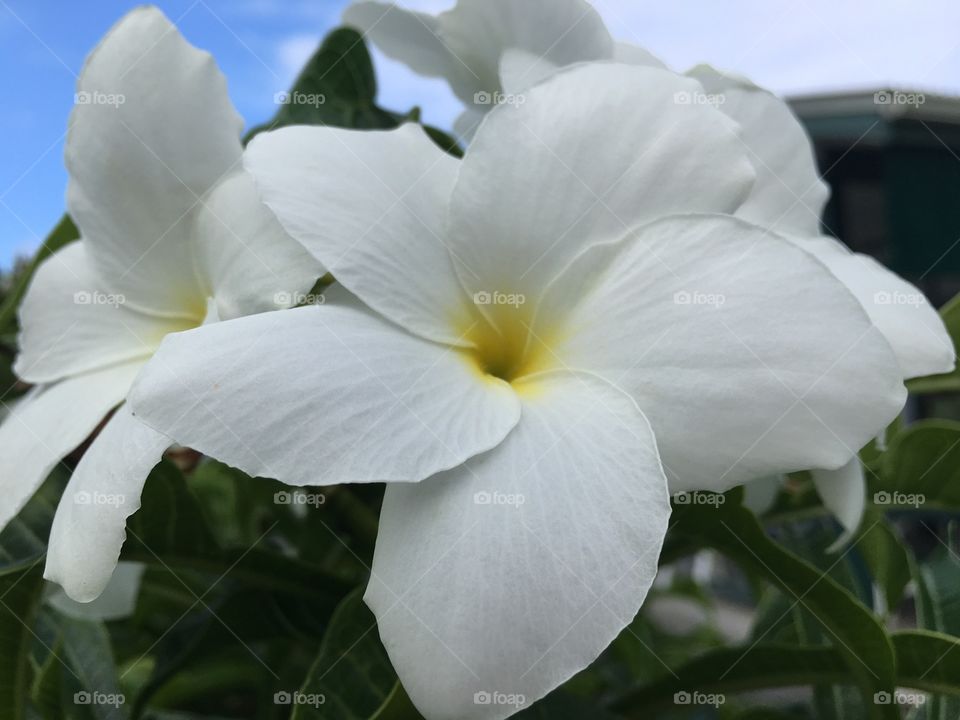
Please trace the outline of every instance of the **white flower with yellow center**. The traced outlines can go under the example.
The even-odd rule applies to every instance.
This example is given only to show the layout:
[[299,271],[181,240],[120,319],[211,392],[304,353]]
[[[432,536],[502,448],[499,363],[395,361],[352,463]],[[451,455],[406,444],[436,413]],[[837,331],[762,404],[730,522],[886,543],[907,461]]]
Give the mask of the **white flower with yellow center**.
[[491,111],[462,163],[440,152],[416,126],[366,133],[323,128],[290,128],[257,137],[244,159],[284,228],[333,273],[341,285],[325,305],[243,318],[168,337],[130,394],[135,416],[171,437],[247,472],[297,485],[388,481],[367,601],[377,615],[382,639],[412,700],[427,718],[504,718],[517,706],[483,701],[492,696],[532,703],[591,662],[636,614],[653,580],[669,514],[668,476],[682,487],[724,489],[754,476],[815,465],[838,466],[899,412],[905,394],[895,357],[851,294],[813,257],[761,228],[730,216],[749,195],[755,175],[732,123],[713,107],[675,104],[674,95],[699,89],[697,82],[660,70],[596,63],[561,72],[529,91],[523,106]]
[[34,278],[21,308],[20,351],[14,368],[21,379],[39,386],[0,425],[0,528],[15,516],[57,463],[81,443],[116,409],[77,467],[59,507],[51,535],[46,574],[77,600],[91,600],[100,593],[113,572],[124,536],[125,519],[137,509],[144,480],[171,441],[136,421],[123,401],[133,380],[167,334],[198,326],[217,317],[224,319],[289,305],[323,273],[317,262],[287,236],[258,196],[250,176],[242,169],[241,120],[228,99],[225,80],[210,56],[191,46],[156,8],[134,10],[113,28],[89,58],[78,81],[77,105],[71,117],[65,155],[69,172],[68,208],[83,237],[46,260]]
[[[676,102],[713,105],[738,122],[740,135],[758,180],[736,215],[783,235],[817,257],[852,291],[896,353],[905,379],[948,372],[955,366],[955,350],[941,319],[921,291],[868,256],[852,253],[834,238],[821,234],[820,219],[830,191],[820,176],[809,137],[785,102],[747,80],[701,64],[687,73],[703,86],[678,92]],[[347,8],[343,21],[359,28],[388,55],[405,63],[421,75],[445,78],[467,109],[457,122],[457,129],[468,139],[485,114],[498,104],[523,103],[526,89],[565,65],[609,59],[640,66],[664,68],[664,64],[642,48],[613,41],[597,12],[584,0],[459,0],[454,8],[435,16],[403,9],[392,3],[360,0]],[[862,517],[866,500],[864,473],[856,455],[860,447],[849,447],[849,463],[838,469],[814,470],[813,477],[826,506],[837,516],[846,531],[838,541],[838,547],[854,533]]]

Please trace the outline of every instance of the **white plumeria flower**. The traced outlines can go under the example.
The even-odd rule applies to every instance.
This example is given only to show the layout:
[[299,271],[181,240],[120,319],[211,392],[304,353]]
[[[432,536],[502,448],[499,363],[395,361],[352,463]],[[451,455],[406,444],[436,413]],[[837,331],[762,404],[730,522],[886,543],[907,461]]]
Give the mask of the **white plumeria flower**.
[[[818,173],[814,150],[805,130],[784,101],[744,78],[701,65],[689,72],[702,83],[708,97],[717,98],[717,107],[737,122],[758,178],[750,197],[737,215],[778,232],[820,260],[851,291],[890,344],[898,360],[904,380],[952,371],[956,362],[954,345],[940,316],[919,289],[866,255],[852,252],[836,239],[820,233],[821,218],[830,192]],[[835,515],[845,530],[831,548],[838,549],[853,537],[865,512],[867,491],[863,467],[855,453],[860,446],[853,446],[849,462],[837,469],[814,469],[811,477],[826,507]]]
[[595,9],[584,0],[459,0],[454,8],[436,16],[404,9],[393,3],[362,0],[347,7],[343,17],[344,23],[359,29],[387,55],[407,64],[420,75],[445,79],[466,108],[455,124],[456,132],[466,138],[471,138],[483,117],[499,104],[522,104],[525,100],[524,91],[561,67],[586,61],[615,59],[653,65],[661,65],[650,54],[638,47],[615,42]]
[[814,258],[765,230],[730,216],[748,196],[755,175],[732,123],[712,107],[677,105],[673,95],[698,89],[698,82],[661,70],[594,63],[563,71],[528,91],[525,105],[491,111],[462,163],[439,151],[416,126],[366,133],[326,128],[289,128],[255,138],[244,160],[283,227],[332,272],[344,288],[324,305],[244,318],[168,337],[130,395],[136,416],[180,442],[248,472],[297,485],[388,481],[367,601],[378,617],[381,637],[410,696],[426,718],[504,718],[517,707],[484,701],[489,697],[537,700],[591,662],[636,614],[654,577],[669,512],[667,474],[682,488],[722,490],[757,475],[814,465],[838,466],[898,413],[905,396],[895,357],[850,293]]
[[[905,379],[947,372],[955,367],[954,347],[939,316],[920,291],[867,255],[851,253],[844,245],[820,232],[820,219],[830,191],[819,175],[813,150],[807,134],[785,102],[747,80],[701,64],[686,74],[702,82],[702,87],[678,93],[677,103],[713,104],[736,121],[758,180],[737,215],[784,235],[818,257],[855,294],[877,327],[883,332],[898,357]],[[460,0],[453,9],[436,16],[405,10],[391,3],[362,0],[347,8],[343,20],[363,30],[387,55],[406,63],[423,75],[444,77],[468,108],[457,124],[458,131],[468,139],[486,112],[498,103],[523,102],[525,89],[565,65],[610,58],[633,65],[664,68],[664,64],[644,49],[612,40],[600,17],[585,0]],[[856,453],[859,447],[850,447],[848,464],[836,470],[815,470],[812,477],[827,507],[835,514],[845,530],[836,546],[842,545],[859,526],[866,504],[865,478]]]
[[115,26],[88,59],[78,82],[78,104],[71,117],[65,155],[69,172],[68,208],[83,237],[46,260],[35,277],[21,307],[20,351],[14,369],[23,380],[40,385],[0,426],[0,528],[18,512],[58,462],[80,444],[117,408],[77,467],[55,516],[45,573],[76,600],[89,601],[100,593],[113,572],[124,536],[125,519],[137,509],[143,482],[171,441],[136,421],[123,403],[131,383],[168,333],[189,329],[208,321],[290,305],[294,294],[307,291],[324,270],[286,235],[258,196],[251,177],[242,169],[241,120],[228,99],[225,80],[210,56],[190,46],[159,10],[141,7]]

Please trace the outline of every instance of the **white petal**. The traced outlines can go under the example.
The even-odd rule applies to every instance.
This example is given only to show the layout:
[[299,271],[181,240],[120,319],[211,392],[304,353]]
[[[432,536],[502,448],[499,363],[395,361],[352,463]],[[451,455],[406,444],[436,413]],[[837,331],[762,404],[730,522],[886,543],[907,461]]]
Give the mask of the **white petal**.
[[802,248],[816,255],[850,290],[859,300],[872,320],[887,339],[896,354],[905,378],[923,377],[952,371],[956,362],[954,345],[940,316],[920,290],[869,256],[851,253],[846,247],[832,238],[822,236],[815,238],[789,238]]
[[844,530],[842,534],[829,549],[829,552],[835,552],[845,545],[855,534],[861,523],[866,505],[866,482],[863,469],[858,458],[855,457],[837,470],[811,470],[813,482],[826,508],[831,511],[840,523]]
[[504,51],[500,59],[499,71],[503,92],[508,95],[517,95],[522,93],[525,89],[537,84],[556,72],[558,66],[538,54],[517,48],[510,48]]
[[491,106],[475,102],[477,93],[494,93],[505,89],[500,78],[501,56],[510,49],[523,51],[554,66],[611,58],[613,51],[613,42],[599,14],[584,0],[529,0],[519,3],[514,0],[460,0],[454,8],[435,17],[402,10],[384,3],[361,2],[349,8],[344,15],[345,22],[363,30],[386,54],[407,64],[419,74],[446,77],[455,94],[467,105],[484,112]]
[[670,511],[665,481],[649,424],[629,398],[593,376],[565,374],[540,375],[535,391],[525,397],[522,421],[501,446],[459,467],[417,485],[387,487],[371,579],[365,598],[377,616],[381,637],[408,694],[426,718],[499,720],[518,710],[503,699],[483,705],[483,693],[523,695],[526,707],[591,663],[635,616],[652,582]]
[[332,305],[307,307],[247,317],[168,337],[131,392],[131,402],[138,417],[179,442],[256,476],[272,477],[292,485],[322,485],[351,482],[417,481],[497,445],[516,423],[520,412],[516,396],[504,382],[485,380],[462,352],[423,341],[362,309]]
[[17,375],[30,383],[49,383],[67,376],[147,357],[157,348],[164,335],[191,327],[191,323],[182,320],[152,316],[129,307],[125,296],[107,291],[91,265],[88,243],[81,241],[70,244],[46,260],[39,268],[20,307],[20,350],[15,365]]
[[0,528],[4,527],[22,508],[60,460],[80,445],[97,427],[112,408],[122,402],[142,363],[130,363],[71,378],[42,389],[20,401],[0,426],[0,498]]
[[418,74],[430,77],[442,77],[447,75],[457,61],[450,53],[440,36],[439,22],[436,16],[404,9],[393,3],[361,1],[348,5],[343,14],[343,24],[357,29],[389,57],[403,62]]
[[773,475],[754,480],[744,485],[743,505],[757,515],[762,515],[772,508],[786,479],[783,475]]
[[146,569],[146,564],[134,562],[120,562],[103,592],[97,599],[89,603],[79,603],[69,598],[61,588],[52,585],[53,590],[45,601],[59,612],[73,618],[84,620],[105,621],[127,619],[134,613],[141,586],[142,577]]
[[454,122],[454,130],[457,136],[465,143],[470,143],[475,135],[481,123],[487,114],[476,110],[468,108],[457,117]]
[[453,344],[465,344],[450,321],[469,312],[465,294],[452,267],[444,224],[450,195],[459,163],[436,147],[419,126],[409,124],[390,132],[364,132],[318,127],[293,127],[255,137],[244,158],[267,205],[273,210],[284,229],[326,267],[343,284],[377,312],[425,338]]
[[65,154],[70,175],[68,202],[70,212],[90,246],[91,257],[112,292],[125,294],[130,305],[177,315],[195,315],[203,311],[202,285],[193,269],[195,263],[190,244],[192,212],[202,198],[229,170],[239,168],[242,150],[239,139],[242,123],[227,95],[225,80],[210,55],[189,45],[158,8],[144,7],[132,11],[111,30],[87,61],[78,84],[79,103],[72,114]]
[[633,44],[624,42],[617,42],[614,51],[614,59],[619,62],[636,65],[654,67],[664,69],[669,69],[661,60],[645,49]]
[[747,194],[754,174],[729,119],[706,105],[683,104],[676,99],[700,89],[697,82],[657,69],[610,64],[594,64],[563,71],[525,93],[525,102],[518,106],[502,106],[491,113],[480,128],[461,167],[451,205],[450,239],[460,275],[470,292],[522,293],[530,303],[583,248],[598,240],[613,239],[638,224],[672,212],[733,211]]
[[[651,421],[672,490],[725,489],[757,477],[815,467],[840,467],[897,415],[907,396],[895,356],[853,296],[820,262],[783,238],[730,216],[689,216],[661,220],[637,231],[605,255],[601,248],[585,253],[554,285],[543,306],[553,309],[555,324],[564,302],[577,305],[569,319],[555,330],[564,338],[553,351],[566,366],[593,370],[629,392]],[[554,334],[538,318],[538,336]]]
[[224,320],[298,305],[325,271],[320,263],[284,232],[273,213],[262,203],[252,177],[243,170],[230,176],[214,189],[198,215],[198,241],[201,263],[209,285],[209,291],[215,300],[219,319]]
[[688,73],[699,80],[708,94],[716,96],[719,108],[741,125],[741,138],[749,150],[749,155],[757,174],[757,181],[750,196],[737,213],[740,217],[782,233],[818,234],[822,214],[830,193],[829,186],[820,178],[813,146],[805,130],[785,101],[742,78],[722,73],[709,66],[700,65]]
[[128,405],[119,408],[87,451],[75,470],[59,504],[51,530],[44,578],[61,585],[68,596],[78,602],[90,602],[101,594],[113,575],[126,534],[125,529],[127,518],[139,509],[142,490],[147,477],[171,443],[169,439],[144,425],[133,417]]

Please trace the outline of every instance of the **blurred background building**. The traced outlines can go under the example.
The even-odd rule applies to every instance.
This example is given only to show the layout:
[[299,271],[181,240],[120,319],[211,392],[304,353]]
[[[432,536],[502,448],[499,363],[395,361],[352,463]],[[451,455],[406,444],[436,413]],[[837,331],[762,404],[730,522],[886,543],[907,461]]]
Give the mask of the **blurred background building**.
[[934,303],[940,306],[960,291],[960,99],[901,88],[883,88],[867,92],[819,94],[796,97],[790,102],[813,138],[821,170],[833,189],[825,217],[825,231],[842,239],[854,250],[870,254],[923,289]]

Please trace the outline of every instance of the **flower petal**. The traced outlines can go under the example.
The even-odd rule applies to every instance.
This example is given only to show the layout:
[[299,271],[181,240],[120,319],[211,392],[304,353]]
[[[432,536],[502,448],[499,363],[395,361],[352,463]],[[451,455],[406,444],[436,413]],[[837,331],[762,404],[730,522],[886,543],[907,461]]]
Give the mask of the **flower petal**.
[[363,30],[387,55],[406,63],[419,74],[446,77],[455,94],[469,107],[487,111],[490,106],[476,105],[476,93],[494,93],[506,89],[500,78],[501,57],[508,49],[520,50],[555,66],[611,58],[613,51],[613,42],[599,14],[584,0],[527,0],[519,4],[513,0],[460,0],[454,8],[437,16],[409,12],[384,3],[362,2],[348,8],[344,16],[345,22]]
[[389,132],[364,132],[318,127],[293,127],[255,137],[244,158],[267,205],[273,210],[284,229],[326,267],[346,287],[377,312],[427,339],[465,346],[450,319],[468,316],[468,300],[453,270],[444,223],[458,162],[435,146],[418,125],[409,124]]
[[657,69],[611,64],[593,64],[565,70],[526,92],[523,105],[498,107],[484,122],[462,164],[451,202],[450,240],[460,275],[469,292],[520,293],[535,301],[544,288],[583,249],[595,241],[617,238],[633,226],[673,212],[734,211],[748,192],[754,175],[731,121],[713,108],[676,101],[700,88],[697,82]]
[[576,305],[562,328],[562,341],[553,351],[566,366],[591,370],[628,391],[651,421],[672,490],[723,490],[758,477],[814,467],[838,468],[897,416],[907,396],[898,365],[889,345],[848,290],[814,257],[768,231],[727,215],[666,218],[640,229],[621,242],[586,252],[557,280],[542,306],[552,308],[557,319],[563,302]]
[[81,240],[65,247],[46,260],[37,271],[20,308],[20,350],[15,365],[17,375],[30,383],[49,383],[68,376],[148,357],[167,333],[185,329],[191,325],[183,320],[153,316],[128,307],[125,296],[108,292],[91,265],[88,243]]
[[120,562],[103,592],[97,599],[89,603],[79,603],[69,598],[61,588],[51,585],[52,591],[47,597],[45,602],[61,613],[73,618],[83,620],[102,621],[123,620],[133,615],[141,587],[142,578],[146,568],[145,564],[137,562]]
[[645,49],[631,43],[621,42],[617,42],[614,51],[614,59],[619,62],[636,65],[645,66],[649,66],[668,70],[669,68],[661,60]]
[[58,506],[51,530],[44,578],[62,586],[68,596],[78,602],[89,602],[97,598],[108,584],[116,567],[122,545],[126,537],[126,519],[140,507],[140,498],[146,478],[171,444],[169,439],[144,425],[133,417],[128,405],[119,408],[87,451],[75,470]]
[[241,170],[218,184],[198,214],[197,222],[201,265],[209,285],[209,292],[215,300],[219,319],[225,320],[266,311],[288,308],[297,305],[325,272],[321,264],[284,232],[272,212],[262,203],[252,176]]
[[666,484],[649,424],[629,397],[590,375],[553,373],[538,378],[535,391],[526,395],[521,422],[499,447],[457,468],[415,485],[387,486],[371,578],[365,598],[377,616],[381,638],[410,697],[425,717],[496,720],[534,702],[593,661],[635,616],[656,574],[658,557],[670,512]]
[[743,78],[723,73],[707,65],[699,65],[687,73],[700,81],[708,94],[717,96],[719,109],[732,118],[741,126],[741,138],[749,150],[749,155],[757,174],[757,181],[750,196],[736,214],[740,217],[782,233],[819,234],[821,217],[830,193],[829,186],[820,178],[813,146],[805,130],[787,104],[778,97]]
[[0,506],[0,530],[19,512],[57,464],[84,441],[97,427],[112,408],[122,402],[142,363],[129,363],[82,375],[37,390],[20,401],[0,425],[0,496],[4,499]]
[[91,258],[111,292],[125,294],[131,306],[180,316],[203,314],[202,286],[196,274],[190,241],[193,210],[222,176],[240,166],[242,121],[230,102],[224,78],[209,54],[192,47],[158,9],[144,6],[129,13],[107,35],[87,61],[78,84],[78,104],[71,117],[65,153],[69,172],[68,201],[70,212],[90,246]]
[[505,383],[485,380],[462,352],[420,340],[361,308],[332,305],[267,313],[215,324],[167,338],[130,393],[136,415],[177,441],[256,476],[271,477],[292,485],[322,485],[353,482],[418,481],[497,445],[518,421],[520,409],[514,393]]
[[823,236],[814,238],[790,238],[800,247],[812,253],[828,267],[855,295],[877,327],[885,336],[898,358],[903,375],[906,379],[950,372],[954,369],[956,358],[954,346],[941,317],[919,289],[894,273],[869,256],[853,253],[835,239]]
[[855,457],[836,470],[811,470],[813,482],[826,508],[831,511],[845,530],[827,551],[834,552],[846,545],[854,536],[862,521],[866,506],[866,494],[867,490],[865,477],[859,458]]

